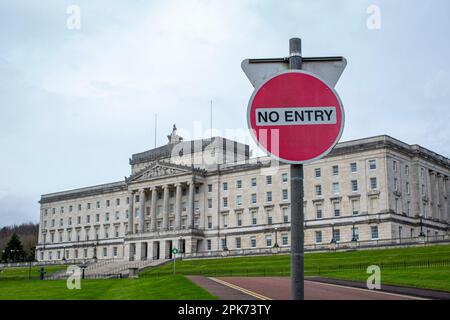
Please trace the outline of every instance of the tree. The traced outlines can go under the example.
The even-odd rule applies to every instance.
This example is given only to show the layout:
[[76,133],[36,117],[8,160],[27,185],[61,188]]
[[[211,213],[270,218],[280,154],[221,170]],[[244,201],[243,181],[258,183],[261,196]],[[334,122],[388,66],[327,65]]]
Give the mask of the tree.
[[18,237],[16,233],[14,233],[11,237],[4,250],[2,256],[2,261],[7,262],[14,262],[23,261],[25,257],[26,256],[21,242],[19,237]]

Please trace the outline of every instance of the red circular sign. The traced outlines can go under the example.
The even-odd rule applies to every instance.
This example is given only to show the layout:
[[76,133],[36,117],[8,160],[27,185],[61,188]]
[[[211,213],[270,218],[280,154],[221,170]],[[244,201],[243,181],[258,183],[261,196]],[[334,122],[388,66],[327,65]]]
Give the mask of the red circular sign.
[[338,141],[342,133],[344,124],[344,110],[339,97],[335,91],[317,76],[305,71],[297,70],[290,70],[278,74],[268,80],[255,90],[249,102],[247,114],[248,125],[252,135],[260,147],[275,157],[282,161],[290,163],[304,163],[316,160],[330,152]]

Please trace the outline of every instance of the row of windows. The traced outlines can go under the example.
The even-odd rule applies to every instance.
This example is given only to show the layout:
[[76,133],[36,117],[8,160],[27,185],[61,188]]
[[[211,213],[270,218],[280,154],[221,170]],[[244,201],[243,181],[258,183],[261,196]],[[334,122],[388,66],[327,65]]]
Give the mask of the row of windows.
[[[333,242],[337,243],[341,241],[341,230],[339,229],[332,229],[332,238],[331,242]],[[371,240],[378,240],[379,238],[379,233],[378,226],[372,226],[370,227],[371,231]],[[322,244],[323,242],[323,231],[319,230],[320,231],[315,231],[315,243],[318,244]],[[354,227],[350,232],[351,232],[351,239],[354,240],[358,241],[359,239],[359,229],[358,227]]]
[[[281,179],[282,183],[287,183],[288,181],[288,173],[282,173],[281,175]],[[252,187],[256,187],[257,185],[257,179],[256,177],[252,177],[250,181],[250,186]],[[266,185],[272,185],[272,176],[267,174],[266,179]],[[243,181],[241,180],[236,180],[236,188],[239,189],[243,188]],[[223,182],[222,185],[222,190],[227,192],[229,187],[228,182],[227,182]],[[213,185],[212,184],[208,184],[208,192],[212,193],[213,189]]]
[[[250,210],[250,225],[256,226],[258,222],[258,212],[255,210]],[[266,221],[264,222],[269,225],[274,224],[273,217],[273,212],[271,209],[267,209],[265,217]],[[229,222],[229,214],[222,214],[221,219],[221,227],[226,228],[230,227]],[[238,227],[243,226],[243,213],[236,213],[235,218],[235,226]],[[282,223],[289,223],[289,210],[286,208],[282,208]],[[212,223],[212,217],[208,215],[207,220],[207,228],[211,230],[213,226]]]
[[[92,256],[93,257],[88,257],[88,249],[86,248],[82,250],[76,249],[73,250],[73,257],[71,254],[70,250],[57,250],[55,256],[53,256],[53,251],[48,251],[48,259],[51,260],[60,260],[64,257],[61,255],[65,253],[65,259],[94,258],[96,255],[96,250],[94,249]],[[116,246],[112,248],[112,256],[117,258],[118,254],[118,246],[117,248]],[[108,257],[108,247],[103,247],[101,252],[102,252],[103,257]],[[44,253],[42,250],[40,253],[40,259],[44,261]]]
[[[72,235],[72,231],[70,230],[67,231],[67,242],[73,242],[71,241],[78,242],[83,240],[86,241],[95,240],[99,240],[99,230],[95,228],[94,237],[95,238],[91,238],[91,232],[85,231],[84,239],[81,238],[81,233],[78,229],[75,233],[73,238]],[[49,232],[49,239],[47,239],[47,234],[43,234],[43,242],[47,244],[49,240],[51,243],[55,243],[57,239],[59,242],[63,242],[63,232],[59,231],[57,234],[53,232]],[[113,237],[117,238],[120,237],[119,227],[117,226],[113,228]],[[110,239],[110,234],[109,227],[104,227],[104,239]],[[58,236],[58,238],[55,237]]]
[[[373,191],[377,190],[378,186],[377,185],[377,178],[375,177],[371,177],[370,180],[370,189]],[[352,192],[356,192],[359,190],[358,187],[358,181],[356,180],[351,180],[350,183],[350,189]],[[339,194],[340,192],[340,183],[338,182],[333,182],[332,185],[332,190],[333,194]],[[315,185],[315,195],[318,196],[322,196],[322,185]],[[408,183],[408,187],[409,189],[409,185]]]
[[[274,243],[272,235],[265,235],[265,247],[272,247],[281,245],[282,246],[289,246],[289,237],[287,233],[281,233],[281,243]],[[221,247],[219,248],[222,250],[238,249],[242,249],[243,239],[242,237],[236,237],[232,240],[234,240],[234,244],[231,248],[229,245],[229,239],[223,237],[220,242]],[[245,241],[246,240],[248,248],[257,248],[257,240],[256,236],[244,237]],[[206,243],[207,245],[207,251],[212,251],[212,240],[208,239]]]
[[[335,176],[339,175],[340,168],[339,165],[333,165],[331,168],[331,172],[333,176]],[[376,160],[374,159],[372,159],[368,161],[369,169],[372,170],[376,170],[377,165],[376,164]],[[353,173],[357,173],[358,171],[358,167],[356,162],[352,162],[354,163],[350,163],[350,172]],[[322,174],[321,169],[322,168],[315,168],[314,170],[314,174],[316,178],[320,178]]]
[[[269,192],[266,192],[266,202],[270,204],[273,200],[273,194],[271,191],[267,191]],[[236,198],[236,205],[240,207],[243,203],[243,196],[241,195],[237,195]],[[288,190],[283,188],[282,193],[282,201],[288,201]],[[258,194],[255,193],[251,194],[250,199],[251,204],[256,204],[257,202],[257,195]],[[222,207],[224,208],[228,208],[228,197],[223,197],[222,200]],[[208,200],[208,208],[212,208],[212,200],[210,197]]]

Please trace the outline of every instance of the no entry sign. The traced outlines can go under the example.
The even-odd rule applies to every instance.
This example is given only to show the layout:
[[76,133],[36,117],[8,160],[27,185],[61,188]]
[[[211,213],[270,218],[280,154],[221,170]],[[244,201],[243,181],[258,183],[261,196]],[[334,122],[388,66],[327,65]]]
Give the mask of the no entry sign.
[[338,141],[342,133],[344,124],[344,112],[342,104],[338,95],[330,86],[314,74],[300,70],[289,70],[278,74],[270,78],[257,88],[255,90],[249,102],[247,114],[248,125],[253,137],[260,146],[273,156],[286,163],[306,163],[320,158],[329,153]]

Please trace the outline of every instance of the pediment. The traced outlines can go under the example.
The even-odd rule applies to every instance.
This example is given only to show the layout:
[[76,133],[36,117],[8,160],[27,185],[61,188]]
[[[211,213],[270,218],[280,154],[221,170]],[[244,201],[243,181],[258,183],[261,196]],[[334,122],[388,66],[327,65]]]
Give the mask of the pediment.
[[138,173],[130,177],[126,182],[134,182],[153,179],[158,178],[171,176],[175,175],[188,173],[192,173],[192,169],[188,167],[184,167],[176,165],[167,164],[163,164],[156,161],[155,163],[146,168],[145,168]]

